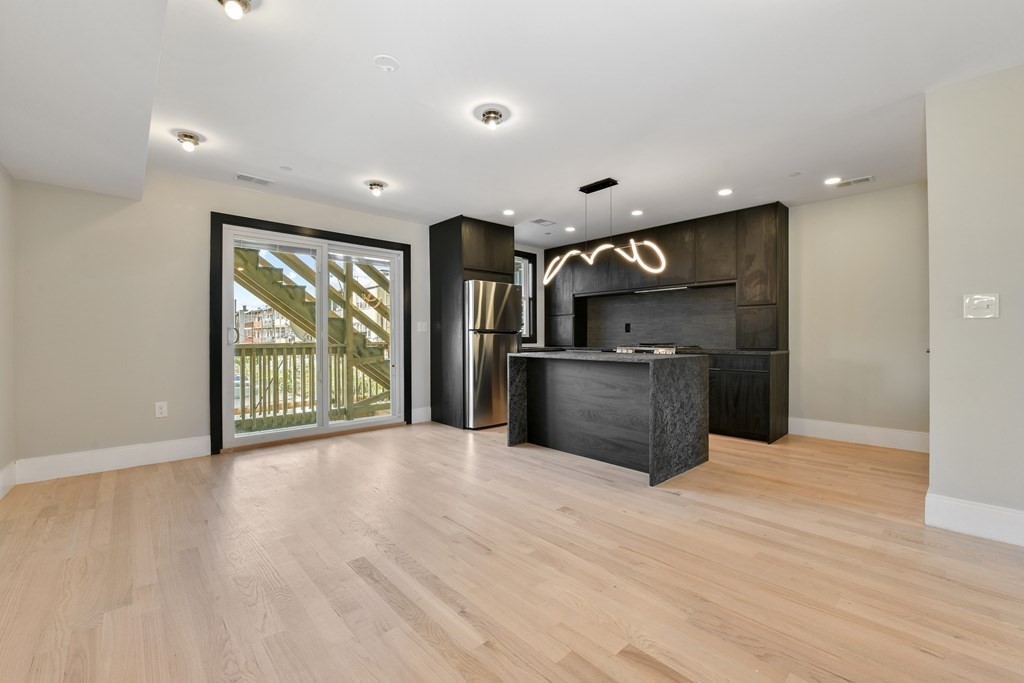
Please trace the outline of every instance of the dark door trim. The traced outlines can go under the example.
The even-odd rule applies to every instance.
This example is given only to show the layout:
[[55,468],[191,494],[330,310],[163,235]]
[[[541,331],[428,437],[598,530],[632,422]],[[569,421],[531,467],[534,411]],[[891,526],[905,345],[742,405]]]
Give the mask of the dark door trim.
[[412,355],[411,304],[411,246],[407,244],[233,215],[211,212],[210,263],[209,343],[210,387],[209,399],[210,415],[211,451],[215,455],[223,449],[222,401],[222,360],[221,333],[225,329],[222,313],[223,229],[225,225],[256,229],[290,235],[295,235],[336,242],[387,249],[403,253],[403,293],[404,401],[403,410],[406,424],[412,424]]

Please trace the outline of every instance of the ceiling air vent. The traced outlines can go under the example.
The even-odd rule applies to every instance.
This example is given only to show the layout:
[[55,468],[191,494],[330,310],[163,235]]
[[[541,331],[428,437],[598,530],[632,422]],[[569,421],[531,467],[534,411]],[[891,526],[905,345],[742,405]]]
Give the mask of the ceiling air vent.
[[539,226],[548,227],[556,225],[556,222],[545,219],[535,219],[530,222]]
[[835,189],[843,188],[875,181],[874,176],[865,176],[857,178],[842,181],[832,186]]
[[267,186],[272,184],[276,181],[251,175],[240,173],[235,174],[235,179],[247,182],[263,186]]

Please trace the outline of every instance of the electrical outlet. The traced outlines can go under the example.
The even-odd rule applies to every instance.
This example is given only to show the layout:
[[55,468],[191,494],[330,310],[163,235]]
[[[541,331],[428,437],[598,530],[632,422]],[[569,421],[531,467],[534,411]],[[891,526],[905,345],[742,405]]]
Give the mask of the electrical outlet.
[[624,331],[627,333],[630,333],[631,331],[631,324],[629,323],[625,323],[625,327]]
[[430,331],[428,322],[424,322],[420,321],[422,322],[417,322],[417,332],[422,333],[428,332]]
[[167,418],[169,413],[168,408],[168,402],[156,402],[155,405],[155,418],[160,419]]

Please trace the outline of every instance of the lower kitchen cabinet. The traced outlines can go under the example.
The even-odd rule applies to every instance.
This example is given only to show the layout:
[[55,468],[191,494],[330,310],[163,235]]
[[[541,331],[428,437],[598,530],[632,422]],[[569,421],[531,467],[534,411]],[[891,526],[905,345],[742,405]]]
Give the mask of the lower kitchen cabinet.
[[709,428],[712,433],[764,441],[772,443],[788,433],[788,351],[753,355],[712,355],[709,376]]

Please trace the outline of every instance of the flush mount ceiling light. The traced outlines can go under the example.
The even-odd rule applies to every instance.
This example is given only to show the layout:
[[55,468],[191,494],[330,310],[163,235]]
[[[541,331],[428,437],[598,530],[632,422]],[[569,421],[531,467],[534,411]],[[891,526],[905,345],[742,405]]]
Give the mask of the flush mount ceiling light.
[[733,194],[733,189],[727,188],[723,188],[718,191],[718,195],[724,197],[729,196]]
[[374,197],[380,197],[383,193],[384,189],[389,186],[386,182],[378,180],[367,180],[365,183]]
[[252,5],[250,0],[217,0],[222,6],[227,16],[231,19],[236,21],[242,19],[245,14],[252,10]]
[[515,211],[511,209],[507,209],[502,212],[504,216],[513,216],[515,215]]
[[[667,262],[663,252],[655,243],[649,240],[638,241],[634,238],[629,239],[629,246],[617,247],[613,242],[606,242],[599,245],[589,254],[584,252],[589,246],[588,234],[589,226],[588,205],[589,195],[595,192],[613,188],[619,182],[610,178],[579,188],[585,195],[585,237],[584,250],[574,249],[563,255],[555,257],[544,272],[543,283],[546,286],[551,283],[570,258],[577,256],[590,266],[594,265],[597,256],[606,251],[612,250],[628,262],[637,265],[647,272],[653,274],[659,274],[665,270]],[[641,248],[648,250],[657,258],[657,265],[649,264],[641,254]],[[610,239],[614,235],[612,194],[609,192]],[[634,215],[642,215],[642,211],[633,211]],[[570,232],[575,228],[567,228]]]
[[474,119],[481,122],[491,130],[495,130],[501,125],[507,122],[510,117],[510,112],[508,108],[497,104],[485,104],[475,108],[473,112]]
[[188,131],[176,131],[176,137],[177,141],[185,152],[193,152],[199,146],[201,139],[199,135]]
[[824,181],[825,185],[833,186],[838,184],[842,182],[842,177],[831,177]]

